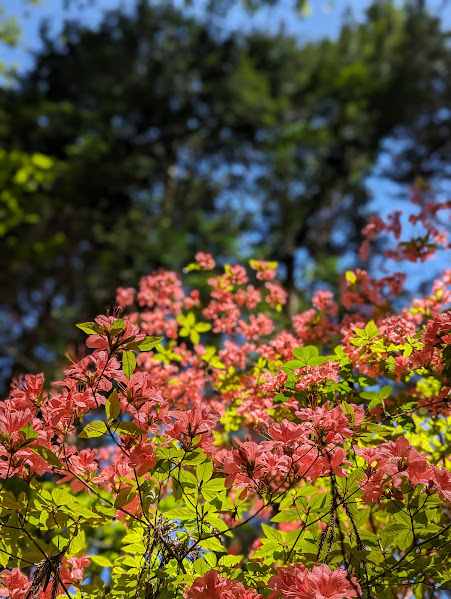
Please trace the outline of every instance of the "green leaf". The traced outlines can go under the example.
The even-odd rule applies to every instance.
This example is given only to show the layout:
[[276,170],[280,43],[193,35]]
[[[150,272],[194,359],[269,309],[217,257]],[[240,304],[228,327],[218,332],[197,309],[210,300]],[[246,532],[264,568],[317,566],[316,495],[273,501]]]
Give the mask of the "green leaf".
[[117,334],[125,329],[125,320],[123,319],[116,319],[111,325],[109,329],[109,331],[112,336],[117,335]]
[[194,508],[188,507],[178,508],[170,510],[164,513],[164,517],[172,519],[189,520],[196,518],[196,512]]
[[275,515],[271,520],[273,522],[292,522],[300,520],[300,512],[294,508],[290,508],[282,511]]
[[206,539],[199,542],[199,545],[204,548],[207,549],[217,552],[226,553],[227,551],[217,538],[208,538],[210,539]]
[[[229,527],[228,526],[223,520],[216,516],[212,516],[208,515],[204,520],[206,523],[222,532],[228,531]],[[227,532],[228,536],[233,536],[231,532]]]
[[296,490],[296,493],[297,497],[303,497],[307,495],[313,496],[318,492],[317,488],[311,485],[306,485]]
[[334,356],[318,356],[310,359],[308,365],[313,367],[321,365],[331,360],[332,361],[334,360]]
[[9,548],[10,547],[6,545],[0,539],[0,567],[4,569],[7,565],[9,561],[9,555],[4,552],[9,550],[5,548],[7,547]]
[[365,399],[370,400],[377,398],[379,398],[379,395],[377,391],[364,391],[359,394],[361,398]]
[[115,507],[121,508],[131,502],[137,494],[137,490],[133,487],[124,487],[118,494],[114,502]]
[[156,347],[164,338],[162,337],[151,337],[147,336],[143,341],[139,343],[139,346],[138,346],[141,351],[148,351]]
[[368,339],[371,339],[378,335],[380,332],[375,323],[374,320],[370,320],[365,327],[365,332],[367,336]]
[[248,572],[257,572],[261,573],[265,571],[268,567],[261,563],[246,562],[246,568]]
[[74,555],[78,553],[84,549],[86,545],[85,540],[85,535],[84,530],[80,529],[77,534],[72,540],[69,547],[69,553]]
[[391,591],[389,589],[385,588],[386,589],[378,589],[377,595],[377,599],[393,599],[393,595]]
[[400,533],[410,532],[409,528],[406,524],[398,523],[392,523],[382,529],[380,533],[381,538],[384,546],[392,545],[395,541]]
[[414,541],[414,536],[411,530],[406,529],[402,531],[397,535],[397,540],[396,542],[399,548],[404,551],[405,550],[409,549],[412,545]]
[[31,157],[31,162],[37,167],[43,170],[48,170],[52,168],[54,164],[54,163],[53,159],[48,156],[45,155],[40,153],[34,153]]
[[121,422],[117,424],[114,424],[111,428],[113,432],[119,435],[126,436],[144,435],[148,433],[147,432],[139,428],[135,423],[131,422]]
[[217,558],[215,554],[213,553],[208,553],[204,555],[204,557],[205,561],[213,568],[215,568],[217,564]]
[[79,435],[80,438],[88,438],[99,437],[103,435],[107,430],[106,424],[101,421],[95,421],[88,424]]
[[196,475],[198,480],[206,482],[210,480],[213,474],[213,464],[211,461],[207,461],[200,464],[196,467]]
[[74,514],[79,515],[88,520],[98,520],[102,517],[87,508],[77,504],[71,503],[69,505],[63,506],[63,510],[69,515],[73,516]]
[[380,564],[385,561],[385,559],[383,555],[380,551],[371,551],[368,555],[366,559],[370,562],[377,564]]
[[403,414],[401,414],[397,419],[398,424],[405,430],[411,432],[415,432],[416,428],[416,426],[415,422],[410,416]]
[[308,506],[309,505],[310,512],[318,512],[323,511],[324,508],[329,496],[328,495],[327,493],[320,493],[315,495],[310,499]]
[[179,314],[176,318],[177,322],[183,327],[190,329],[194,326],[196,322],[194,313],[190,311],[187,315]]
[[197,488],[197,480],[194,474],[182,468],[182,469],[178,470],[176,469],[172,476],[178,480],[178,481],[186,491],[186,488],[193,489]]
[[295,370],[305,367],[305,363],[303,361],[295,359],[296,360],[291,360],[285,363],[284,366],[284,367]]
[[276,551],[280,550],[280,545],[275,543],[266,543],[261,546],[253,555],[252,558],[255,559],[268,557],[272,557]]
[[[196,466],[201,463],[205,460],[205,456],[199,449],[195,449],[191,451],[185,456],[185,462],[189,462],[190,466]],[[194,439],[193,442],[194,444]]]
[[425,597],[428,590],[428,585],[424,583],[418,583],[413,585],[413,589],[414,593],[416,599],[422,599]]
[[216,348],[213,346],[207,346],[206,349],[206,351],[204,355],[200,356],[203,361],[209,362],[216,352]]
[[172,479],[173,491],[173,495],[175,499],[175,500],[179,500],[182,497],[183,493],[183,489],[179,482],[175,479]]
[[84,332],[88,334],[88,335],[93,334],[97,334],[95,330],[91,327],[95,324],[92,322],[83,322],[85,323],[80,323],[75,325]]
[[226,367],[223,362],[222,363],[218,356],[214,356],[209,362],[212,367],[218,369],[222,369],[222,370],[226,369]]
[[363,346],[365,344],[365,340],[361,338],[350,338],[349,341],[352,344],[357,347]]
[[105,407],[108,420],[111,421],[115,419],[120,413],[120,405],[117,390],[115,389],[109,396]]
[[282,543],[283,536],[281,532],[278,530],[272,527],[265,524],[262,524],[262,528],[265,535],[268,539],[276,543]]
[[106,557],[101,555],[92,555],[92,553],[89,557],[90,561],[102,567],[113,567],[113,563]]
[[191,329],[190,334],[189,333],[190,340],[194,345],[198,344],[200,340],[200,336],[196,329]]
[[242,555],[225,555],[220,558],[218,562],[219,567],[220,566],[227,567],[232,567],[238,564],[242,561],[243,557]]
[[128,380],[130,380],[136,366],[136,358],[133,352],[131,351],[124,350],[122,358],[122,365],[123,371]]
[[203,558],[199,558],[193,562],[193,565],[196,572],[199,576],[203,576],[206,573],[211,569],[211,567]]
[[384,409],[385,407],[385,405],[383,399],[378,396],[378,395],[370,401],[368,405],[368,409],[371,410],[372,410],[379,405],[382,405]]
[[191,263],[187,265],[183,270],[184,273],[188,273],[194,270],[200,270],[200,265],[197,263]]
[[64,488],[59,487],[52,490],[52,494],[51,494],[53,502],[57,505],[63,505],[73,503],[75,502],[73,497],[69,494],[68,490]]
[[345,274],[345,276],[346,280],[352,284],[354,284],[357,280],[357,278],[355,274],[351,271],[347,271]]
[[224,490],[225,486],[224,485],[224,480],[226,479],[220,478],[216,478],[210,480],[203,485],[202,490],[203,491],[207,493],[211,493],[220,491]]
[[379,396],[383,399],[387,399],[390,395],[392,391],[392,387],[390,386],[384,386],[379,392]]
[[[272,270],[277,268],[279,263],[276,261],[272,261],[262,266],[258,260],[251,259],[250,261],[249,259],[249,265],[255,270],[261,271]],[[230,265],[225,265],[228,266]]]
[[62,464],[58,457],[49,449],[43,446],[39,446],[34,448],[29,448],[34,452],[38,454],[46,460],[50,464],[54,466],[59,468],[63,468]]
[[313,346],[308,346],[306,347],[299,347],[292,350],[293,355],[303,363],[303,367],[309,364],[310,359],[317,357],[319,353],[317,347]]
[[278,393],[273,399],[273,403],[275,404],[279,404],[284,403],[288,400],[289,396],[286,396],[282,393]]
[[346,401],[342,401],[341,406],[346,416],[349,417],[351,427],[352,426],[353,426],[355,422],[355,413],[353,409],[351,407]]
[[199,333],[209,331],[212,327],[210,323],[202,322],[200,322],[195,325],[196,332],[197,330]]
[[32,423],[28,423],[23,427],[21,428],[19,432],[21,432],[26,440],[31,441],[38,438],[39,435],[37,431],[34,430],[31,424]]

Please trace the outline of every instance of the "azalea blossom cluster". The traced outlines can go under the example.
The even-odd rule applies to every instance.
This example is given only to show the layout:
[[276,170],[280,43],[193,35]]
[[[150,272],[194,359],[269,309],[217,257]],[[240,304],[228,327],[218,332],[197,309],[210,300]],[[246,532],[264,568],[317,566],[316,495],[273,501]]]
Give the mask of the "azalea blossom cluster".
[[[284,311],[288,296],[277,277],[277,264],[253,259],[248,266],[227,265],[218,272],[212,255],[199,253],[183,275],[159,270],[142,278],[137,289],[121,287],[117,293],[118,310],[77,326],[87,335],[86,344],[64,369],[59,380],[48,385],[41,374],[28,374],[13,382],[9,395],[0,405],[0,597],[7,599],[103,598],[160,599],[350,599],[431,597],[451,587],[447,547],[451,540],[451,488],[449,419],[451,412],[451,269],[433,281],[431,292],[394,308],[391,298],[402,294],[403,275],[395,274],[377,280],[361,269],[346,272],[337,298],[327,289],[317,291],[305,311],[290,317]],[[369,239],[379,232],[399,234],[399,221],[394,217],[388,225],[374,221],[364,230]],[[434,234],[431,217],[440,209],[425,202],[420,216]],[[195,289],[189,283],[192,270],[205,282]]]
[[[398,261],[407,260],[413,262],[419,261],[424,262],[434,257],[438,250],[449,250],[451,246],[448,239],[449,233],[445,224],[451,210],[451,200],[438,202],[431,193],[430,187],[424,182],[419,180],[410,188],[410,199],[412,204],[419,208],[407,216],[406,223],[402,224],[403,211],[397,210],[389,214],[385,220],[378,216],[372,216],[363,231],[365,238],[360,248],[360,258],[368,259],[371,240],[383,233],[393,236],[397,243],[395,249],[386,249],[384,253],[385,257]],[[405,228],[417,230],[417,235],[409,232],[410,238],[403,241],[399,241]],[[445,213],[444,221],[440,222],[439,213]]]

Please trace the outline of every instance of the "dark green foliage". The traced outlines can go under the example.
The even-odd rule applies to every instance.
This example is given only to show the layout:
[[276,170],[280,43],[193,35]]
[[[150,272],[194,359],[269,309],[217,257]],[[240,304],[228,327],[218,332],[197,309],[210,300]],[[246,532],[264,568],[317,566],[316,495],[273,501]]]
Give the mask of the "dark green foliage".
[[[54,41],[43,31],[44,46],[33,69],[13,92],[1,91],[0,142],[9,158],[1,163],[2,188],[15,197],[19,217],[0,230],[1,312],[5,315],[2,336],[8,340],[15,371],[33,370],[51,350],[61,354],[72,334],[75,309],[82,318],[113,304],[115,287],[134,284],[141,275],[161,266],[178,269],[189,263],[197,250],[210,251],[217,257],[237,257],[243,253],[242,234],[252,232],[250,253],[282,262],[291,296],[289,310],[296,310],[296,280],[332,280],[337,256],[353,249],[368,195],[363,182],[378,157],[382,142],[394,134],[410,142],[390,175],[410,182],[415,176],[435,174],[449,153],[449,114],[442,109],[449,104],[449,73],[451,54],[439,22],[408,4],[397,10],[388,2],[374,2],[363,25],[344,24],[339,39],[300,46],[295,39],[261,34],[224,36],[166,6],[150,7],[142,0],[133,16],[117,13],[107,15],[98,31],[91,31],[75,23],[67,24],[60,39]],[[38,155],[49,156],[54,163],[44,180],[35,181],[33,172],[18,187],[16,162]],[[32,318],[20,348],[14,341],[27,318]],[[299,263],[299,249],[308,250],[309,269]],[[31,180],[34,192],[25,189]]]

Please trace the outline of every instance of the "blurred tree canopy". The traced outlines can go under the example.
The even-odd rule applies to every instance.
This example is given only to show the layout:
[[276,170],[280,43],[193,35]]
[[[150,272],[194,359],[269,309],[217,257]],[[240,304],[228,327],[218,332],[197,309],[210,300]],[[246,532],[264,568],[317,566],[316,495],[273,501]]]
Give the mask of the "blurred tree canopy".
[[[305,44],[282,34],[224,34],[207,22],[200,23],[167,5],[152,5],[140,0],[134,13],[109,12],[96,32],[76,22],[68,23],[56,40],[43,28],[43,45],[31,72],[20,78],[14,88],[0,90],[0,265],[2,345],[11,348],[4,366],[16,372],[43,367],[49,357],[62,354],[73,333],[73,322],[89,318],[114,300],[114,288],[134,284],[140,276],[159,266],[182,269],[198,250],[211,251],[216,257],[235,258],[248,254],[280,260],[292,296],[289,310],[295,309],[298,278],[333,280],[336,258],[356,242],[368,194],[364,183],[387,138],[397,150],[388,177],[410,183],[417,175],[430,178],[444,174],[450,153],[450,81],[451,53],[448,34],[441,31],[440,21],[427,13],[420,2],[406,2],[402,9],[387,1],[374,1],[363,24],[345,22],[338,39]],[[310,272],[300,269],[301,255],[309,256]]]

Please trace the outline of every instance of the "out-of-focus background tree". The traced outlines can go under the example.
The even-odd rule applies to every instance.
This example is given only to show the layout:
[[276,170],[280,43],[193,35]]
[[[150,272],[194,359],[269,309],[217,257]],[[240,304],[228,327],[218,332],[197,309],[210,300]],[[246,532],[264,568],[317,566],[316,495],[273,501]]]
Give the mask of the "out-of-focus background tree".
[[[292,24],[309,22],[309,11],[321,10],[322,2],[284,4],[262,0],[247,2],[236,12],[240,2],[150,2],[138,0],[104,14],[96,27],[83,20],[83,2],[78,17],[59,26],[41,25],[41,43],[30,66],[14,73],[3,60],[0,99],[0,346],[7,349],[0,361],[3,382],[20,372],[52,369],[62,357],[69,342],[78,343],[73,323],[90,318],[114,302],[116,286],[135,285],[139,277],[159,267],[181,270],[199,250],[212,252],[219,260],[239,260],[250,256],[278,260],[290,294],[289,311],[298,310],[305,292],[319,281],[333,285],[340,257],[354,253],[370,195],[367,181],[384,154],[384,180],[410,184],[418,177],[443,184],[449,176],[451,109],[451,50],[447,20],[441,17],[440,6],[416,0],[365,2],[366,12],[355,20],[351,9],[342,16],[338,36],[307,39]],[[8,19],[18,0],[4,0],[0,34],[2,44],[17,44],[21,22]],[[22,5],[36,22],[44,0],[36,6]],[[275,30],[270,15],[276,10],[281,26]]]

